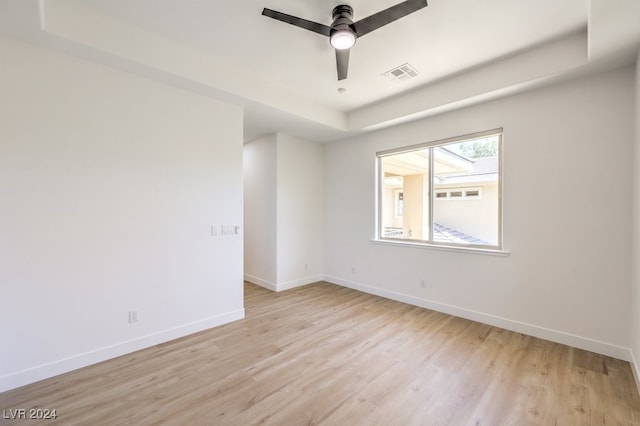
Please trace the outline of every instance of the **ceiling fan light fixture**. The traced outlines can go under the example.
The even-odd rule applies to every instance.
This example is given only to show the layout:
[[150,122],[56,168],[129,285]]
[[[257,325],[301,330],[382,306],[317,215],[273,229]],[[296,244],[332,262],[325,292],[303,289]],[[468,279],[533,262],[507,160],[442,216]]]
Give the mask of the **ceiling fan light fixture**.
[[335,49],[342,50],[349,49],[355,44],[356,40],[356,34],[352,31],[348,29],[342,29],[332,32],[330,39],[330,43]]

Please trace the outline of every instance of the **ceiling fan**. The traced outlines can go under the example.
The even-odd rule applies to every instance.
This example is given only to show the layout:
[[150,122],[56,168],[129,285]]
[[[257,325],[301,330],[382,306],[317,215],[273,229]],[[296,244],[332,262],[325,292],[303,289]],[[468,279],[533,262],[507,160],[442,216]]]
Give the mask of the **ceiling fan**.
[[419,10],[427,6],[427,0],[407,0],[353,23],[353,10],[351,6],[344,4],[339,5],[334,8],[332,13],[333,23],[329,26],[266,8],[263,9],[262,15],[329,37],[331,45],[335,48],[338,80],[347,79],[350,50],[358,38],[394,21]]

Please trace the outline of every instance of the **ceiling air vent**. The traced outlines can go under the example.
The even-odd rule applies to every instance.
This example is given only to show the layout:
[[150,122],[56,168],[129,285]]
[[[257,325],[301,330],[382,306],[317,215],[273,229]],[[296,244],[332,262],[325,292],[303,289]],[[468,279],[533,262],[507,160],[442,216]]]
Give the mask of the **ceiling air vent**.
[[394,81],[403,81],[411,79],[417,77],[419,74],[410,64],[406,63],[393,69],[382,74],[383,77],[387,77]]

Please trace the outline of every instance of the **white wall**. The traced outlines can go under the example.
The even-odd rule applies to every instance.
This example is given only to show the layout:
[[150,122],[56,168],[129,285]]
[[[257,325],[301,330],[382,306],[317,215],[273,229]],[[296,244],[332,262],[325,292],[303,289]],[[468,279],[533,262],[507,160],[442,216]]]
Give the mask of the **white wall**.
[[244,180],[244,277],[249,281],[269,287],[277,283],[277,237],[276,233],[277,205],[277,139],[275,134],[245,144],[243,154]]
[[[0,38],[0,117],[0,309],[0,391],[11,388],[243,317],[242,276],[242,240],[239,236],[211,237],[211,224],[242,224],[242,113],[241,109],[126,73],[5,38]],[[128,324],[128,310],[139,309],[139,322]]]
[[317,143],[278,133],[245,144],[245,279],[249,281],[275,291],[279,291],[321,280],[323,271],[323,147]]
[[278,134],[278,184],[277,217],[278,239],[277,251],[278,255],[278,289],[289,288],[322,280],[323,266],[323,150],[322,145],[309,141],[283,134]]
[[[325,277],[328,281],[516,330],[622,358],[629,358],[630,309],[629,301],[631,274],[630,236],[632,188],[633,108],[633,69],[627,68],[538,90],[326,145],[325,152]],[[401,247],[373,242],[375,211],[375,152],[491,129],[504,127],[504,240],[509,256],[491,256],[434,249]],[[426,289],[419,286],[422,279],[426,280]]]
[[634,182],[633,224],[632,223],[633,235],[632,265],[633,269],[632,276],[632,289],[631,296],[632,308],[630,320],[631,328],[631,339],[630,346],[633,360],[634,374],[640,391],[640,286],[640,52],[636,61],[635,76],[635,119]]

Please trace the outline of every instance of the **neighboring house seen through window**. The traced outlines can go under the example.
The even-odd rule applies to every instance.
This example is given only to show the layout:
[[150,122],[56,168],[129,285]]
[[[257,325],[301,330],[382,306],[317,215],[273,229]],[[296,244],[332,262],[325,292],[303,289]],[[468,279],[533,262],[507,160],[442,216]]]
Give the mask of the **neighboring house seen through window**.
[[501,195],[502,179],[501,162],[502,142],[502,129],[491,131],[378,153],[379,191],[378,204],[378,239],[449,246],[502,250],[502,199]]

